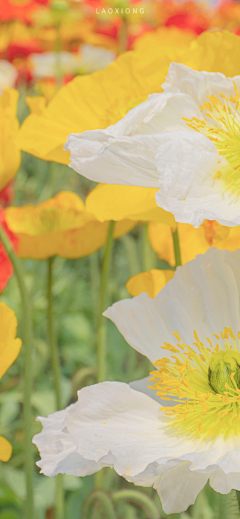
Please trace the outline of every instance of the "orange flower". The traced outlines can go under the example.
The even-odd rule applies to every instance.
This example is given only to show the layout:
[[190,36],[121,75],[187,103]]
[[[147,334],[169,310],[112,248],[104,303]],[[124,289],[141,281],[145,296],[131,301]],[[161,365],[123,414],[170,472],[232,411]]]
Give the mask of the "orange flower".
[[[54,197],[36,206],[10,207],[5,210],[5,216],[9,227],[15,233],[19,240],[18,252],[18,256],[22,258],[44,259],[56,255],[66,258],[78,258],[87,256],[102,247],[106,242],[109,224],[109,220],[101,224],[86,208],[82,200],[74,193],[65,191],[60,193]],[[135,221],[125,219],[116,223],[114,234],[114,239],[128,232],[136,225]]]
[[[177,223],[178,230],[182,264],[183,264],[195,258],[197,254],[203,254],[212,246],[216,247],[222,250],[229,250],[233,251],[239,248],[240,240],[240,226],[234,227],[226,227],[221,225],[215,221],[205,220],[203,224],[198,228],[195,228],[188,224]],[[148,233],[150,244],[158,255],[158,257],[168,262],[171,266],[175,266],[175,260],[172,233],[169,226],[156,222],[150,222],[148,229]]]

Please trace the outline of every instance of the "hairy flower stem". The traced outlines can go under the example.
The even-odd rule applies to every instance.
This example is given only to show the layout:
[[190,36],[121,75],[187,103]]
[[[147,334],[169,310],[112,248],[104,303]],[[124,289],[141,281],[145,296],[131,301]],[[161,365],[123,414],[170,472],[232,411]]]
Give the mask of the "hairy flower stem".
[[174,248],[175,260],[175,265],[176,267],[181,266],[181,253],[180,248],[178,231],[177,226],[175,230],[172,229],[172,235]]
[[147,495],[142,492],[135,490],[130,490],[126,489],[126,490],[115,491],[112,495],[112,500],[116,502],[121,500],[130,501],[134,503],[144,510],[147,515],[148,519],[160,519],[160,512],[155,504]]
[[91,511],[94,511],[94,504],[98,501],[101,507],[104,511],[104,515],[101,516],[107,519],[117,519],[117,516],[113,505],[111,500],[108,496],[108,495],[103,492],[98,490],[98,491],[93,492],[88,498],[85,504],[83,512],[83,519],[88,519],[89,515]]
[[[52,289],[53,283],[53,266],[54,258],[52,257],[48,259],[48,269],[47,288],[48,310],[47,314],[48,322],[48,333],[50,350],[52,367],[54,379],[54,383],[56,403],[57,410],[62,410],[61,385],[61,376],[59,355],[55,332],[54,324],[53,301]],[[64,519],[64,500],[63,479],[63,475],[59,474],[56,478],[56,494],[55,515],[55,519]]]
[[24,326],[22,327],[23,341],[24,369],[24,400],[23,404],[24,428],[24,448],[26,483],[26,487],[27,491],[25,505],[25,519],[34,519],[34,507],[33,484],[34,462],[33,457],[32,434],[31,398],[32,388],[32,345],[33,341],[31,305],[29,295],[25,281],[25,275],[21,261],[19,260],[14,251],[11,242],[3,229],[0,225],[0,239],[9,257],[14,269],[18,284],[21,297],[22,309],[22,313],[24,321]]

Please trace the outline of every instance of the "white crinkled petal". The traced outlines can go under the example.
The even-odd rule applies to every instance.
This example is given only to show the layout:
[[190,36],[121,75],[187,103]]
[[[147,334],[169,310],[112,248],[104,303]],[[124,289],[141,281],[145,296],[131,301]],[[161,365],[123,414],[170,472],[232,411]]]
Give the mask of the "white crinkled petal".
[[[142,392],[133,390],[126,384],[115,382],[104,382],[81,390],[78,394],[78,401],[63,411],[52,414],[46,419],[41,419],[44,429],[33,440],[40,452],[42,460],[38,463],[45,475],[53,476],[62,473],[83,476],[93,473],[105,466],[114,467],[117,473],[139,486],[155,486],[163,503],[164,510],[169,513],[185,510],[195,499],[198,493],[210,477],[212,485],[222,491],[229,487],[238,488],[240,468],[240,443],[236,451],[234,441],[227,442],[220,438],[213,442],[210,438],[206,441],[185,439],[169,432],[168,424],[172,421],[160,409],[160,404]],[[223,468],[224,462],[229,476],[224,479],[220,469],[226,473]]]
[[162,85],[164,92],[169,93],[184,93],[189,95],[196,102],[198,106],[202,105],[209,95],[213,94],[218,97],[218,94],[222,93],[228,97],[232,94],[234,96],[234,82],[236,83],[238,90],[240,87],[240,76],[235,76],[232,78],[228,78],[222,73],[199,71],[194,70],[187,66],[179,63],[171,63],[165,81]]
[[161,477],[158,485],[154,485],[160,497],[164,511],[168,514],[186,510],[190,505],[194,503],[198,494],[207,482],[208,478],[208,474],[194,473],[189,470],[189,463],[182,463],[177,466],[165,472]]
[[210,474],[209,482],[211,487],[217,492],[221,493],[222,494],[228,494],[232,489],[239,490],[240,490],[240,472],[239,474],[233,473],[226,474],[220,469],[218,469]]
[[225,158],[219,154],[217,149],[213,142],[204,135],[197,132],[187,132],[183,130],[159,134],[159,146],[156,155],[156,163],[159,174],[160,189],[156,194],[156,201],[159,206],[174,214],[176,221],[183,223],[189,223],[197,228],[206,219],[214,219],[225,225],[237,225],[240,221],[240,204],[238,198],[227,191],[221,180],[214,178],[219,169],[228,164]]
[[178,268],[173,279],[164,287],[154,299],[150,298],[147,293],[143,293],[138,296],[115,303],[105,311],[104,315],[113,321],[128,343],[135,349],[147,357],[153,363],[161,357],[167,357],[172,354],[166,350],[161,349],[165,341],[175,344],[175,338],[172,334],[178,332],[182,340],[193,347],[194,340],[193,331],[196,330],[199,335],[200,340],[204,341],[206,337],[212,337],[213,333],[219,334],[225,326],[232,327],[234,333],[237,337],[240,326],[240,249],[234,252],[226,251],[220,251],[216,248],[212,248],[203,255],[198,255],[196,259]]
[[141,186],[146,187],[159,187],[159,174],[156,167],[155,157],[159,143],[159,132],[165,132],[183,129],[189,133],[195,133],[184,122],[183,117],[189,118],[193,117],[202,118],[201,112],[191,97],[184,94],[156,94],[149,97],[149,99],[128,112],[125,117],[114,125],[110,126],[104,130],[98,130],[86,131],[81,134],[70,134],[63,149],[70,151],[71,162],[70,166],[79,173],[92,180],[106,183]]

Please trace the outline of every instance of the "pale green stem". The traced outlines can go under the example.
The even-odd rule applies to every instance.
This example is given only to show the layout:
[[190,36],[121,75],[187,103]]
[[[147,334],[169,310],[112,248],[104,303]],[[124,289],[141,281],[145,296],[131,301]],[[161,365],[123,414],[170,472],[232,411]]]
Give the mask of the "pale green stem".
[[[102,265],[99,303],[97,325],[97,359],[98,363],[97,368],[97,378],[98,382],[102,382],[106,380],[107,372],[107,367],[106,356],[107,352],[106,335],[106,327],[105,318],[101,315],[105,309],[106,300],[107,284],[109,273],[111,261],[113,242],[113,237],[115,222],[110,220],[109,225],[107,240],[105,245],[103,262]],[[102,486],[102,471],[95,474],[95,485],[99,490]]]
[[106,300],[107,284],[109,273],[110,268],[112,251],[113,241],[113,235],[115,222],[111,221],[110,220],[107,240],[105,245],[101,276],[100,293],[98,316],[97,344],[98,356],[98,382],[106,381],[106,333],[105,318],[103,318],[102,314],[105,309]]
[[[54,379],[54,383],[56,403],[57,410],[62,410],[61,385],[61,375],[59,355],[55,332],[54,324],[53,301],[52,289],[53,283],[53,267],[54,257],[48,259],[48,279],[47,286],[48,312],[48,333],[52,367]],[[56,479],[56,494],[55,515],[55,519],[64,519],[64,500],[63,479],[63,475],[59,474]]]
[[98,305],[99,303],[98,299],[98,295],[100,290],[100,277],[99,260],[98,251],[89,256],[90,266],[91,289],[92,299],[93,314],[94,320],[94,326],[96,330],[98,315]]
[[177,226],[175,230],[172,230],[172,235],[174,248],[175,260],[175,265],[176,267],[181,266],[181,253],[180,248],[178,231]]
[[103,509],[104,509],[104,519],[117,519],[117,516],[113,505],[111,500],[108,496],[108,495],[103,492],[98,490],[92,493],[87,500],[84,507],[83,514],[83,519],[87,519],[89,516],[89,512],[91,512],[91,507],[98,501]]
[[153,258],[154,253],[153,249],[151,247],[148,237],[148,223],[146,223],[142,225],[142,249],[143,267],[143,271],[147,271],[154,267],[153,263],[154,261],[154,256]]
[[127,490],[121,490],[113,493],[112,496],[112,500],[118,502],[116,501],[123,500],[132,501],[145,510],[149,519],[160,519],[160,514],[158,509],[154,502],[145,494],[136,490],[131,490],[125,489]]
[[31,405],[32,383],[32,347],[33,341],[31,305],[27,288],[25,282],[25,275],[21,261],[19,260],[14,251],[12,245],[2,227],[0,225],[0,239],[8,255],[13,266],[18,283],[21,296],[22,307],[22,311],[24,322],[23,333],[24,377],[24,400],[23,404],[24,426],[24,440],[25,462],[26,486],[27,492],[25,506],[25,519],[32,519],[35,517],[34,512],[33,479],[34,467],[32,438],[32,424]]

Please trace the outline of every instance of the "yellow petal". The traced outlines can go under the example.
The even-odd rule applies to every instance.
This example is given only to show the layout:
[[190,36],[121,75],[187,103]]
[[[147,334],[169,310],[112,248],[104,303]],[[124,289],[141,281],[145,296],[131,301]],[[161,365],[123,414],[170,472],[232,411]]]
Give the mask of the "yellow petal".
[[[178,41],[175,46],[165,48],[164,44],[160,46],[157,41],[142,49],[122,54],[117,60],[104,70],[89,75],[77,77],[60,89],[53,99],[40,115],[34,113],[26,118],[20,130],[19,143],[21,149],[46,160],[51,160],[65,164],[69,164],[69,153],[62,149],[69,133],[80,133],[86,130],[105,128],[121,119],[130,109],[145,100],[150,93],[161,92],[161,85],[164,81],[169,65],[172,61],[180,62],[198,70],[219,71],[229,76],[233,76],[239,73],[240,47],[240,37],[225,31],[217,31],[204,33],[191,43],[186,52]],[[184,39],[186,33],[181,31]]]
[[240,46],[240,37],[226,30],[221,31],[205,32],[200,35],[196,40],[192,41],[187,52],[184,57],[184,64],[196,70],[212,72],[220,72],[224,74],[228,77],[231,77],[239,74]]
[[124,53],[104,70],[88,75],[77,77],[61,88],[40,115],[33,113],[25,119],[20,129],[19,144],[21,149],[46,160],[53,160],[57,162],[69,164],[69,152],[63,150],[63,146],[69,134],[82,132],[86,130],[105,128],[121,119],[130,109],[147,99],[148,94],[161,91],[161,86],[167,73],[168,67],[171,61],[177,61],[180,54],[177,47],[167,55],[164,54],[164,47],[154,46],[144,52],[137,51]]
[[[239,248],[240,238],[240,226],[231,228],[220,225],[218,222],[214,221],[205,220],[203,224],[198,229],[194,228],[189,224],[177,223],[182,264],[192,260],[199,254],[203,254],[212,246],[216,247],[222,250],[231,250],[233,251]],[[150,222],[148,228],[148,235],[150,243],[160,259],[167,261],[171,266],[175,266],[175,260],[172,233],[170,227],[157,222]]]
[[0,302],[0,361],[0,379],[5,374],[8,369],[13,363],[19,354],[22,343],[21,339],[16,338],[17,323],[17,319],[13,310],[12,310],[4,303]]
[[172,279],[176,271],[170,270],[163,270],[153,269],[147,272],[143,272],[134,276],[129,279],[126,285],[127,290],[132,296],[136,296],[143,292],[147,292],[150,298],[154,298],[162,288],[166,285],[168,281]]
[[[86,256],[96,251],[105,244],[107,237],[109,225],[109,221],[102,223],[97,220],[94,215],[87,210],[82,200],[75,193],[64,191],[52,198],[36,206],[10,207],[5,210],[5,215],[8,226],[17,236],[19,240],[17,255],[22,258],[43,259],[57,255],[66,258],[78,258]],[[128,232],[135,226],[136,222],[125,219],[116,224],[114,231],[114,239]]]
[[19,123],[17,117],[17,104],[19,95],[16,89],[5,89],[3,94],[0,97],[0,133],[1,137],[0,156],[0,190],[2,190],[15,176],[20,166],[21,160],[21,155],[16,140],[19,130]]
[[137,50],[144,51],[148,46],[153,48],[157,46],[164,46],[165,51],[174,49],[177,46],[183,50],[189,49],[189,45],[192,40],[196,38],[196,34],[190,30],[182,30],[175,27],[161,27],[155,31],[150,31],[145,33],[141,36],[136,39],[132,47]]
[[86,207],[88,211],[95,215],[96,218],[102,222],[109,220],[119,221],[125,218],[136,221],[141,221],[145,222],[150,221],[157,221],[162,222],[173,227],[176,225],[175,220],[172,214],[165,211],[161,208],[157,206],[155,199],[155,193],[159,190],[152,188],[146,188],[131,186],[100,184],[88,195],[86,202]]
[[31,112],[31,113],[39,115],[41,115],[43,111],[46,106],[46,101],[45,97],[41,96],[37,96],[31,97],[27,96],[26,98],[26,102]]
[[12,446],[9,441],[4,438],[5,437],[0,436],[0,461],[6,462],[11,458],[12,452]]

